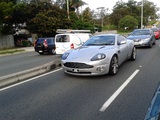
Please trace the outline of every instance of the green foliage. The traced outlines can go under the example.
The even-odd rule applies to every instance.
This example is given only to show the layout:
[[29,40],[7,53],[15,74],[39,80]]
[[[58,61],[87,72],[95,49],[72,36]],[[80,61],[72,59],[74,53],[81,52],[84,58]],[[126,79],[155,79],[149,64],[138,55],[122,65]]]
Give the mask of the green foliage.
[[[122,25],[119,25],[120,22],[119,21],[126,16],[129,15],[133,17],[138,20],[138,26],[141,26],[141,2],[138,2],[134,0],[130,0],[126,3],[122,2],[123,1],[118,1],[114,7],[113,12],[110,16],[110,23],[117,26],[117,28]],[[156,6],[153,2],[150,2],[146,0],[144,0],[143,13],[143,25],[148,25],[148,18],[150,17],[152,19],[156,19],[157,15],[156,16],[156,11],[158,10]]]
[[28,28],[31,32],[35,33],[46,34],[53,34],[51,33],[55,34],[56,30],[59,28],[67,28],[67,23],[66,21],[67,17],[65,13],[64,15],[65,11],[56,6],[52,6],[52,8],[45,11],[40,12],[28,22]]
[[13,25],[11,24],[10,21],[12,17],[11,15],[13,11],[13,5],[15,5],[11,2],[2,2],[4,1],[0,2],[0,19],[1,17],[0,22],[0,33],[3,34],[8,34],[6,33],[10,32],[11,28],[9,27]]
[[[13,26],[13,24],[15,28],[21,28],[20,24],[22,24],[26,23],[27,25],[27,29],[32,33],[38,33],[38,34],[47,36],[50,35],[54,35],[57,29],[61,28],[62,29],[89,29],[94,32],[94,28],[98,28],[100,30],[99,31],[107,29],[116,29],[121,28],[121,31],[125,27],[129,27],[129,29],[134,29],[136,25],[137,26],[140,26],[141,22],[141,2],[138,2],[134,0],[128,0],[128,2],[118,1],[114,7],[112,13],[108,15],[108,9],[104,8],[101,13],[95,11],[91,11],[88,7],[81,13],[79,12],[79,8],[82,6],[88,4],[81,0],[69,0],[69,11],[70,9],[69,16],[70,18],[68,19],[66,3],[66,0],[56,0],[54,5],[50,0],[22,0],[24,1],[18,0],[0,0],[0,33],[7,34],[14,34],[15,32]],[[155,21],[158,16],[156,13],[158,9],[156,5],[155,6],[153,2],[150,2],[146,0],[144,0],[144,14],[143,23],[144,25],[148,25],[153,24],[147,20],[149,18],[153,21]],[[96,17],[98,13],[99,17]],[[102,19],[103,21],[103,26],[102,23]],[[27,2],[30,1],[30,3]]]
[[118,28],[114,25],[110,24],[106,25],[103,27],[103,30],[116,30]]
[[120,29],[126,30],[124,29],[131,30],[135,29],[138,25],[138,20],[135,18],[129,15],[126,16],[119,21],[119,25]]

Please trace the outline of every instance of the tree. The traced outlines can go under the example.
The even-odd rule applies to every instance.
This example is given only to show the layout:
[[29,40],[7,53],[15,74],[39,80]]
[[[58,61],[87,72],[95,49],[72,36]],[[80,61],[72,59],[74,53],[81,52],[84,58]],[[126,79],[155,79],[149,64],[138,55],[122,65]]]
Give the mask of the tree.
[[14,27],[18,27],[20,25],[18,24],[23,24],[27,22],[29,13],[28,12],[28,5],[24,3],[19,3],[15,5],[14,4],[13,9],[12,18],[10,22],[16,26]]
[[70,8],[74,8],[76,11],[77,16],[79,16],[79,7],[80,7],[87,4],[88,3],[83,2],[85,1],[79,0],[69,0],[71,1],[70,4]]
[[125,30],[123,29],[131,30],[135,29],[138,25],[138,20],[132,16],[128,15],[126,16],[119,21],[119,25],[120,29]]
[[116,4],[113,9],[113,11],[110,16],[110,23],[116,26],[117,26],[118,29],[119,20],[126,16],[127,15],[131,14],[128,9],[125,3],[121,1],[122,2],[119,1],[117,2],[116,3]]
[[51,8],[46,11],[42,11],[37,14],[36,15],[36,16],[31,19],[28,23],[27,25],[29,30],[33,33],[38,33],[42,35],[53,35],[51,36],[55,35],[57,29],[62,28],[67,28],[68,22],[66,21],[67,17],[66,15],[68,14],[63,14],[67,12],[65,11],[64,10],[59,8],[58,6],[54,5],[52,6],[51,7]]
[[[141,2],[133,1],[135,0],[130,0],[126,3],[122,2],[123,1],[118,1],[114,7],[113,10],[112,14],[110,16],[110,20],[111,24],[116,25],[118,29],[119,25],[119,21],[126,16],[129,15],[137,19],[138,21],[138,26],[142,25],[141,24],[141,7],[142,3]],[[146,0],[144,0],[143,13],[143,15],[144,23],[142,24],[147,25],[148,23],[148,18],[154,19],[158,17],[157,16],[156,13],[158,8],[154,4],[153,2],[150,2]]]
[[5,2],[1,1],[0,4],[0,19],[1,17],[0,22],[0,33],[2,34],[6,34],[11,33],[11,29],[12,25],[10,22],[10,21],[12,17],[11,15],[13,11],[13,6],[14,6],[13,2]]

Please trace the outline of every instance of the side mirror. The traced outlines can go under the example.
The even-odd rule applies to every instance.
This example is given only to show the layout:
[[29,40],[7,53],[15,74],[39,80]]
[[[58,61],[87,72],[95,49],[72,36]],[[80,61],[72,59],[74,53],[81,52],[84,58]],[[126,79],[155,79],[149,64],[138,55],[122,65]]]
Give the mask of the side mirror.
[[85,42],[81,42],[81,45],[85,44],[83,43]]
[[126,41],[121,41],[121,44],[126,44],[128,42]]

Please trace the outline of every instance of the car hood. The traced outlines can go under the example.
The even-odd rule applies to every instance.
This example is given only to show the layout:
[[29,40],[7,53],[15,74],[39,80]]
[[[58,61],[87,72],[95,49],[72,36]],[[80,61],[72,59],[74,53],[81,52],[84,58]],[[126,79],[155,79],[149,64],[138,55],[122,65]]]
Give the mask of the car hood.
[[[86,62],[91,60],[95,55],[99,53],[103,53],[105,54],[113,49],[114,49],[114,46],[84,46],[68,51],[69,52],[70,52],[69,56],[67,58],[68,61],[76,61],[74,62],[78,61],[76,62],[80,61],[84,61]],[[105,53],[104,52],[105,50]]]
[[152,37],[149,35],[139,35],[137,36],[128,36],[127,39],[132,39],[130,40],[139,39],[144,39]]

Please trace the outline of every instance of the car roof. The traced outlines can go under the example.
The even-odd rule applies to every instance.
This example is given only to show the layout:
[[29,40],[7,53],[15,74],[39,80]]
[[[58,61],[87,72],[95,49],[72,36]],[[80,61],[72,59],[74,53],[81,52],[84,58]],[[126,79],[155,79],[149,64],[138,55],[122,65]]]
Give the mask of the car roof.
[[97,36],[117,36],[121,34],[100,34],[98,35],[94,35]]
[[54,39],[54,37],[45,37],[43,38],[37,38],[40,39]]
[[147,28],[143,29],[136,29],[133,31],[140,30],[152,30],[150,28]]

